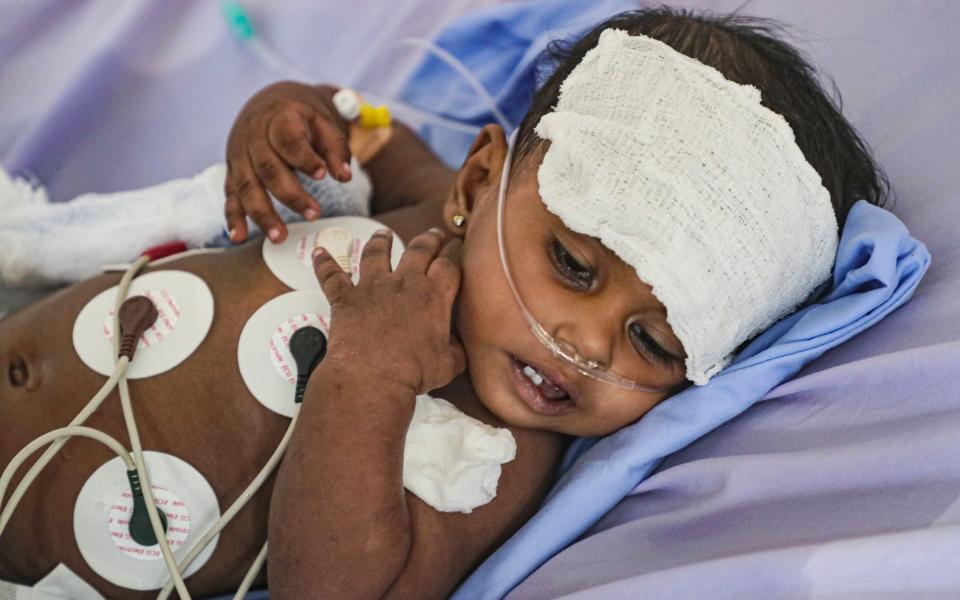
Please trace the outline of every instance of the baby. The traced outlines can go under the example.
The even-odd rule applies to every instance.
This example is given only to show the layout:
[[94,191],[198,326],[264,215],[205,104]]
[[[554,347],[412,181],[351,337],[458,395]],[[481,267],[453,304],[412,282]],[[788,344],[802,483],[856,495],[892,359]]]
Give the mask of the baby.
[[[187,582],[197,596],[232,590],[269,535],[268,577],[273,597],[444,597],[537,509],[570,436],[606,435],[641,418],[654,405],[688,384],[704,385],[742,344],[807,299],[830,274],[838,229],[855,200],[883,201],[883,180],[862,143],[797,52],[768,33],[769,26],[743,17],[701,17],[661,8],[621,14],[603,23],[558,55],[557,69],[538,92],[512,143],[498,125],[484,126],[456,174],[449,171],[402,125],[364,167],[373,185],[372,215],[408,243],[396,269],[391,268],[391,232],[377,232],[363,248],[357,285],[323,249],[313,254],[313,269],[332,310],[328,352],[311,377],[289,449],[276,477],[224,532],[212,559]],[[161,376],[131,382],[145,447],[175,453],[207,476],[222,506],[231,503],[275,448],[287,421],[256,403],[241,380],[234,356],[242,326],[256,309],[288,289],[263,265],[259,245],[249,244],[220,254],[192,256],[171,264],[202,277],[220,302],[206,341],[186,363]],[[240,113],[228,144],[225,215],[234,242],[245,240],[247,215],[276,243],[288,235],[266,192],[311,219],[321,211],[290,171],[352,179],[346,127],[331,103],[332,90],[287,83],[264,89]],[[102,383],[69,348],[73,319],[88,300],[117,281],[107,274],[83,282],[0,321],[0,356],[9,373],[0,383],[0,465],[34,438],[67,422]],[[516,459],[504,466],[494,500],[468,514],[439,512],[403,489],[403,446],[418,394],[428,392],[489,425],[509,428],[516,441]],[[69,443],[37,481],[0,540],[0,579],[35,581],[62,562],[108,597],[140,597],[103,579],[85,564],[70,536],[72,504],[85,480],[110,456],[101,447],[80,439]],[[109,399],[89,425],[123,439],[122,417]]]

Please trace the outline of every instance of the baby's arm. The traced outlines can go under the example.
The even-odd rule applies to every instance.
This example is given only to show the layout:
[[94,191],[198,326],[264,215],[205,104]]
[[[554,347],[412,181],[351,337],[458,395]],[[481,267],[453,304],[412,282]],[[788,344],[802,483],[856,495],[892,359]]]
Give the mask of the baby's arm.
[[447,598],[465,577],[534,514],[548,491],[559,452],[556,436],[534,430],[512,430],[517,443],[517,458],[503,466],[495,499],[469,514],[437,511],[402,487],[402,465],[404,437],[414,397],[411,392],[345,376],[334,385],[316,385],[313,412],[304,411],[296,428],[304,435],[287,451],[272,498],[270,521],[269,577],[271,598]]
[[[560,449],[558,436],[538,431],[515,431],[518,457],[504,467],[495,499],[470,514],[439,513],[403,490],[403,458],[405,435],[412,417],[416,394],[445,385],[464,368],[463,350],[450,333],[451,308],[459,285],[459,272],[453,260],[460,241],[446,243],[443,235],[433,230],[412,239],[396,270],[390,269],[391,236],[377,233],[364,248],[356,287],[328,254],[315,258],[316,275],[331,305],[331,326],[327,356],[311,377],[291,443],[277,476],[272,498],[269,529],[269,580],[273,598],[326,597],[335,598],[444,597],[489,553],[533,513],[546,490]],[[446,391],[465,397],[466,379],[457,379]],[[494,420],[476,404],[466,409]]]

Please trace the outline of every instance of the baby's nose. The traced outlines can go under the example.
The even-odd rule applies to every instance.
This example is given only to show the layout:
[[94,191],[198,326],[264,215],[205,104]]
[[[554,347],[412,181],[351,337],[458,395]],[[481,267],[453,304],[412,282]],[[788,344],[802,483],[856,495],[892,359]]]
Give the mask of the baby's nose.
[[585,318],[577,321],[566,322],[560,325],[553,334],[555,339],[565,350],[573,352],[584,360],[589,361],[604,369],[609,369],[612,365],[614,344],[616,337],[615,332],[610,331],[610,327],[603,324],[597,319]]

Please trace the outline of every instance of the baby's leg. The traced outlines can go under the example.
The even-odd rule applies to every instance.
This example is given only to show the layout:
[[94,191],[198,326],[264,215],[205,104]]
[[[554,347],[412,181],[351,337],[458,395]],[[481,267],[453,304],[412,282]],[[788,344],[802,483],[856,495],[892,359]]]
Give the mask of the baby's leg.
[[21,180],[13,180],[0,171],[0,210],[4,215],[0,228],[0,279],[12,285],[35,285],[76,281],[96,275],[103,264],[130,261],[146,248],[173,240],[181,240],[195,246],[203,246],[221,234],[224,166],[217,165],[192,178],[175,180],[144,189],[106,194],[84,194],[69,202],[51,203],[43,190],[35,190]]
[[[223,218],[225,166],[220,163],[191,178],[174,180],[143,189],[105,194],[84,194],[68,202],[50,202],[44,190],[35,188],[23,180],[12,179],[0,168],[0,212],[5,216],[0,223],[0,283],[18,286],[34,286],[78,281],[98,274],[103,264],[130,262],[147,248],[172,241],[181,241],[191,248],[228,245]],[[360,166],[354,163],[354,178],[344,185],[329,177],[316,181],[298,173],[304,188],[320,202],[324,216],[369,214],[370,182]],[[279,214],[286,222],[303,218],[275,201]]]

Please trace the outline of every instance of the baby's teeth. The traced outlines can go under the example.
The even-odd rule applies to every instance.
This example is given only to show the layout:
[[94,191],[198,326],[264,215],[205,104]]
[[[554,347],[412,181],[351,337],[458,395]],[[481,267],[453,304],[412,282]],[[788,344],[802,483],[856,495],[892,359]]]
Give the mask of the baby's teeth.
[[522,370],[525,375],[532,380],[533,383],[538,386],[542,384],[544,380],[542,376],[534,369],[531,366],[527,365]]

